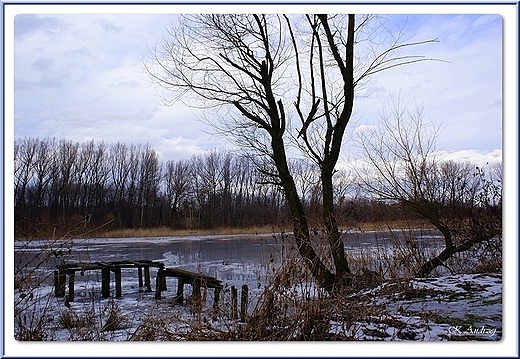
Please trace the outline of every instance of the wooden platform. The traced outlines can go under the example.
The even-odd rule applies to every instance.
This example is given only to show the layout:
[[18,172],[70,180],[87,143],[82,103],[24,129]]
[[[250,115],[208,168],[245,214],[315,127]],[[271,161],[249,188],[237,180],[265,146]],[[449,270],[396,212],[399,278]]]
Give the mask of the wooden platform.
[[184,285],[188,284],[192,285],[193,291],[193,298],[195,302],[201,299],[201,288],[214,288],[214,307],[218,304],[221,288],[222,290],[222,282],[216,278],[198,273],[192,272],[177,268],[159,268],[157,276],[156,292],[155,299],[161,299],[161,292],[167,289],[166,284],[166,277],[175,277],[178,279],[177,286],[177,293],[175,299],[176,303],[182,304],[184,300]]
[[68,276],[69,291],[68,300],[73,302],[75,295],[74,290],[75,276],[76,272],[80,272],[83,276],[84,271],[101,270],[102,284],[102,297],[110,297],[110,273],[114,271],[115,279],[116,297],[122,297],[121,272],[122,268],[138,268],[138,281],[139,287],[143,287],[143,269],[144,271],[144,286],[146,286],[148,292],[152,292],[150,277],[150,267],[155,267],[160,269],[164,268],[164,263],[147,260],[125,260],[123,261],[101,262],[68,263],[57,266],[54,272],[55,296],[60,297],[65,297],[66,276]]
[[54,274],[55,296],[64,298],[66,290],[67,277],[68,275],[68,301],[73,301],[75,296],[74,289],[76,272],[80,272],[82,276],[85,271],[100,270],[102,280],[101,287],[102,297],[110,297],[110,273],[114,271],[115,277],[115,292],[116,297],[122,297],[122,279],[121,268],[138,268],[138,281],[139,287],[143,287],[143,280],[147,292],[152,292],[150,276],[150,267],[158,268],[156,280],[156,286],[155,299],[161,299],[161,292],[167,289],[166,282],[166,277],[173,277],[177,278],[177,294],[175,298],[176,303],[183,304],[184,298],[184,284],[192,285],[193,289],[193,298],[195,302],[200,301],[201,297],[201,288],[210,288],[214,289],[214,306],[217,306],[222,286],[222,282],[216,278],[209,276],[177,268],[165,268],[164,263],[147,260],[123,260],[125,261],[97,262],[87,262],[67,263],[56,267]]

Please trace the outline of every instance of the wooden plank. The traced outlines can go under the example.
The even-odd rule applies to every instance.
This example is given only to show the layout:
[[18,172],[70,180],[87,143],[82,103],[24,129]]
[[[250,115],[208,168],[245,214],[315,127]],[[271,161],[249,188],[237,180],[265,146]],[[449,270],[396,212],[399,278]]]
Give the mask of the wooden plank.
[[177,268],[169,267],[165,269],[164,275],[170,277],[182,277],[186,280],[192,285],[194,281],[202,279],[205,286],[211,288],[216,288],[221,285],[221,281],[213,277]]

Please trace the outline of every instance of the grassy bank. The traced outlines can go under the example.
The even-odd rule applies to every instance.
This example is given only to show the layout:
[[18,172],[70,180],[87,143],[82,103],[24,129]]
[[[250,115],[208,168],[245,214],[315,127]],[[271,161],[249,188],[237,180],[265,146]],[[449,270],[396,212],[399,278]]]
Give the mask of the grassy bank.
[[401,229],[424,228],[434,228],[429,222],[422,220],[413,219],[415,220],[400,220],[388,221],[366,222],[361,222],[357,224],[350,229],[356,230],[365,231],[378,231],[392,229]]
[[280,230],[271,226],[265,226],[261,227],[235,228],[200,229],[174,229],[167,227],[148,228],[122,229],[112,230],[99,233],[96,233],[95,237],[100,238],[120,238],[143,237],[167,237],[171,236],[214,235],[252,234],[267,234],[275,232],[273,231],[279,232]]
[[[38,231],[39,235],[34,237],[24,235],[19,233],[15,233],[16,240],[47,239],[82,238],[111,238],[156,237],[189,236],[216,235],[257,234],[270,234],[284,232],[293,232],[290,226],[271,225],[247,227],[225,227],[210,229],[173,229],[165,226],[150,228],[133,228],[105,229],[103,225],[95,229],[85,230],[84,223],[79,223],[81,224],[70,230],[64,229],[58,233],[42,231]],[[379,231],[387,230],[390,228],[397,230],[401,229],[422,228],[433,228],[430,224],[420,220],[397,220],[393,221],[365,222],[360,222],[353,224],[345,224],[340,226],[340,231],[352,231],[356,232]]]
[[[120,238],[143,237],[163,237],[176,236],[207,235],[223,235],[246,234],[269,234],[283,232],[291,232],[292,228],[283,228],[279,226],[254,226],[256,227],[233,228],[197,229],[174,229],[167,227],[145,228],[121,229],[105,231],[96,233],[95,237],[100,238]],[[423,221],[415,220],[412,221],[400,220],[399,221],[383,222],[373,222],[359,223],[352,227],[344,226],[339,229],[344,230],[350,230],[363,232],[366,231],[378,231],[390,228],[395,229],[424,228],[429,228],[432,226]]]

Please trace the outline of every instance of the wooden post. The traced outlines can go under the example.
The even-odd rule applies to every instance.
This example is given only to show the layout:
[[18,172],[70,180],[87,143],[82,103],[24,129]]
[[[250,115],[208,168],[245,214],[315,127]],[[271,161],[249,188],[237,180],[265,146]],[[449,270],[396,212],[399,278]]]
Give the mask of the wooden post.
[[217,285],[214,290],[214,297],[213,308],[217,308],[218,306],[219,298],[221,290],[221,286],[219,285]]
[[196,300],[200,300],[201,296],[201,280],[199,279],[195,279],[192,284],[193,292],[193,299]]
[[162,279],[160,285],[160,289],[161,291],[165,291],[167,290],[166,275],[164,274],[164,270],[165,269],[161,268],[158,270],[163,270],[163,274]]
[[236,319],[238,318],[238,314],[237,295],[237,290],[236,286],[232,286],[231,289],[231,293],[232,319]]
[[145,285],[147,288],[147,292],[151,292],[152,291],[151,287],[150,276],[150,271],[149,266],[145,266],[144,268],[145,280]]
[[114,269],[115,277],[116,293],[116,297],[121,297],[122,295],[122,288],[121,279],[122,281],[121,268],[119,267],[115,267]]
[[248,286],[244,284],[242,287],[241,296],[241,308],[240,317],[242,322],[245,322],[247,317],[247,313],[248,293]]
[[69,302],[72,302],[74,299],[75,295],[74,291],[75,281],[75,271],[73,270],[69,272],[69,294],[68,298]]
[[163,268],[159,268],[158,271],[156,281],[156,288],[155,299],[161,299],[161,292],[163,287],[161,283],[166,281]]
[[200,279],[195,279],[193,282],[192,287],[193,285],[193,297],[196,298],[200,298],[200,287],[201,287],[200,283]]
[[54,274],[55,294],[56,297],[64,297],[65,295],[65,275],[63,272],[62,267],[55,269]]
[[183,303],[183,296],[184,282],[184,278],[181,276],[178,277],[177,294],[174,302],[182,305]]
[[142,268],[140,265],[138,268],[138,274],[139,288],[143,287],[142,269]]
[[110,295],[110,270],[107,268],[105,267],[101,269],[102,275],[102,297],[109,297]]
[[192,287],[193,291],[192,296],[191,313],[200,313],[202,308],[201,284],[201,278],[199,277],[192,282]]

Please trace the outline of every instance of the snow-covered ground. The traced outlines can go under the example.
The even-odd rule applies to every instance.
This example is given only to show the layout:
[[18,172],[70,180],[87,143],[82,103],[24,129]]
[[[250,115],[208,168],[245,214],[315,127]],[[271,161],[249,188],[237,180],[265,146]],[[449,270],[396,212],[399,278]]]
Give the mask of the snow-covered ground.
[[385,307],[383,316],[372,317],[360,322],[356,330],[355,337],[360,340],[415,341],[466,341],[470,340],[487,341],[499,341],[502,336],[502,278],[500,274],[458,274],[439,278],[415,279],[398,283],[385,283],[373,289],[354,294],[356,298],[367,305],[376,305]]
[[[462,274],[428,279],[415,279],[398,283],[384,283],[376,288],[352,294],[349,299],[358,306],[384,308],[358,320],[349,333],[353,340],[420,341],[476,340],[483,341],[496,341],[502,338],[502,280],[500,274]],[[137,278],[123,275],[123,296],[119,298],[111,298],[101,298],[100,280],[78,281],[75,286],[76,296],[73,302],[54,296],[54,287],[49,285],[42,286],[28,294],[18,290],[14,292],[14,300],[20,312],[18,319],[21,325],[36,330],[41,324],[41,340],[73,341],[78,340],[106,341],[143,340],[142,324],[155,321],[161,329],[149,334],[155,340],[185,340],[184,332],[192,325],[200,324],[201,316],[190,312],[190,286],[186,286],[184,305],[174,305],[175,279],[169,279],[168,290],[163,292],[161,300],[155,300],[155,292],[147,292],[137,286]],[[231,320],[230,284],[227,283],[221,296],[219,312],[228,314],[213,317],[213,290],[208,290],[205,305],[201,313],[206,326],[222,330],[238,325],[238,320]],[[263,287],[250,288],[248,313],[250,313]],[[344,325],[330,320],[330,332],[334,334],[339,330],[344,330]]]

